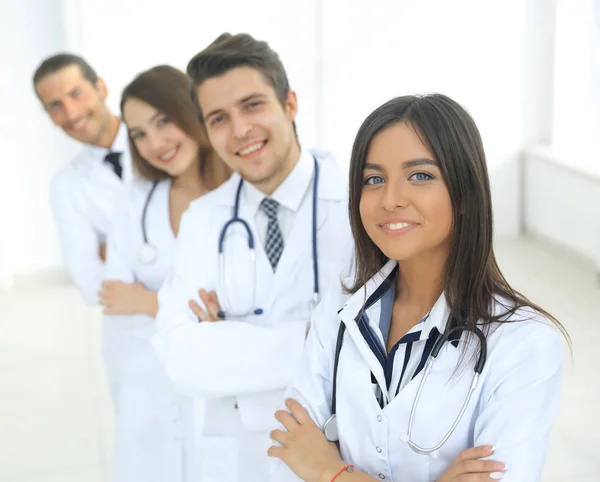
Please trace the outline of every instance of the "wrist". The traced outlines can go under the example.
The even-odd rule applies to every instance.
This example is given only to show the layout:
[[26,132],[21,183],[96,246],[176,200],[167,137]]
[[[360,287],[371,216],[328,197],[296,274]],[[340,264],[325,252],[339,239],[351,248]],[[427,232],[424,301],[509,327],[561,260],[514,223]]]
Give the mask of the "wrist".
[[[334,477],[339,474],[339,472],[345,468],[348,464],[341,460],[337,460],[329,465],[322,473],[321,477],[318,480],[318,482],[331,482]],[[340,475],[338,478],[342,476]]]
[[139,311],[144,314],[154,317],[156,316],[158,310],[158,306],[157,297],[156,293],[147,289],[141,284],[137,284],[138,294],[140,302]]

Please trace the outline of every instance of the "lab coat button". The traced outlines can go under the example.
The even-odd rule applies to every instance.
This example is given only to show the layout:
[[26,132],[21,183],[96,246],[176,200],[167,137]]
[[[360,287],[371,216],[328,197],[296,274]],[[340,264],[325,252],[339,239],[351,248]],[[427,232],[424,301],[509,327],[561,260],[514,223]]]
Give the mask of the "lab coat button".
[[377,416],[377,421],[380,422],[382,421],[382,416],[380,415]]
[[381,447],[377,446],[376,449],[378,453],[382,453],[382,451]]
[[384,475],[380,473],[379,476],[379,477],[381,480],[385,480],[386,479],[385,475]]

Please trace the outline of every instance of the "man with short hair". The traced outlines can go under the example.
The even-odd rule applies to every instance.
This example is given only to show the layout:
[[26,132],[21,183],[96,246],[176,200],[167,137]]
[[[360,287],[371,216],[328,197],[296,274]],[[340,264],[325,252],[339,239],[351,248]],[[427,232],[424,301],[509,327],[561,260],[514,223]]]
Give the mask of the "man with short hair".
[[[120,118],[112,113],[105,102],[108,94],[107,86],[85,60],[78,56],[70,54],[58,54],[44,60],[33,75],[33,84],[36,94],[54,124],[63,130],[65,134],[83,144],[83,151],[53,177],[51,185],[51,206],[56,223],[65,264],[73,281],[88,304],[96,305],[104,276],[105,243],[118,197],[125,181],[132,177],[127,130]],[[120,337],[104,324],[102,340],[104,356],[113,397],[115,400],[119,367],[121,362]]]
[[[197,416],[199,471],[197,482],[264,482],[269,480],[269,460],[267,455],[274,412],[283,406],[283,393],[300,359],[315,302],[315,293],[321,295],[332,286],[340,287],[340,275],[351,263],[352,245],[347,209],[347,177],[330,153],[301,147],[294,127],[298,104],[296,92],[291,90],[281,60],[268,44],[245,34],[236,35],[224,34],[189,62],[188,73],[194,82],[200,115],[213,149],[237,173],[219,188],[194,201],[182,218],[172,270],[159,294],[159,308],[155,346],[171,379],[182,393],[199,398]],[[255,263],[250,254],[252,244]]]

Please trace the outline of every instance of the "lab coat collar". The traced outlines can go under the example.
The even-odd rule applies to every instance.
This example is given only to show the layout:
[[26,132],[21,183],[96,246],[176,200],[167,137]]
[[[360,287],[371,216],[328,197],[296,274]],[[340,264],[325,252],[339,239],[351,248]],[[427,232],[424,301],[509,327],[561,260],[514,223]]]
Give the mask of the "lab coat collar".
[[365,310],[367,310],[380,300],[385,293],[396,276],[398,267],[397,261],[393,260],[388,260],[384,266],[374,275],[356,292],[347,300],[344,306],[339,313],[340,317],[350,327],[352,322]]
[[[360,289],[349,298],[338,314],[348,327],[353,327],[363,312],[367,314],[367,318],[378,321],[380,308],[378,303],[394,283],[399,268],[396,260],[388,260],[384,266]],[[440,333],[444,333],[450,314],[450,310],[444,293],[442,293],[424,320],[417,326],[421,333],[418,340],[426,340],[434,328]],[[377,313],[373,313],[376,309]]]
[[[382,337],[379,327],[379,317],[381,313],[381,299],[394,283],[399,268],[397,261],[389,260],[366,284],[349,298],[339,313],[340,318],[347,328],[348,335],[352,338],[357,349],[370,368],[372,374],[376,379],[386,398],[385,403],[389,403],[386,389],[387,385],[385,371],[387,355],[383,338],[376,341],[375,337]],[[426,340],[431,346],[444,331],[448,320],[450,311],[447,305],[445,296],[442,294],[432,308],[427,318],[420,326],[419,340]],[[426,355],[422,360],[421,366],[426,360]]]
[[[303,151],[304,161],[301,158],[297,164],[304,163],[300,170],[308,170],[309,174],[308,181],[311,181],[314,175],[314,165],[312,161],[313,155],[319,163],[319,179],[317,196],[319,200],[345,200],[347,197],[347,184],[344,178],[340,176],[339,167],[332,153],[323,150],[313,149]],[[237,190],[240,182],[241,177],[238,173],[234,173],[226,183],[212,192],[216,205],[227,207],[233,207]],[[247,202],[245,190],[243,187],[242,192],[242,198],[243,202]],[[306,184],[302,193],[306,193]],[[286,183],[284,182],[276,192]]]

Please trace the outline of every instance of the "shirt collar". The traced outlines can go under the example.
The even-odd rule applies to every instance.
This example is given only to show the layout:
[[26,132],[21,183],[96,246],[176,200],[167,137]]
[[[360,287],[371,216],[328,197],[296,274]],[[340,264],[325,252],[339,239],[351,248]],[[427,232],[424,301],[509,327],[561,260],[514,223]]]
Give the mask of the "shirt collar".
[[[282,206],[294,212],[298,210],[313,177],[314,169],[314,163],[313,158],[309,151],[302,151],[298,161],[290,173],[270,197],[276,201]],[[267,196],[249,182],[244,182],[243,188],[245,199],[252,213],[257,212],[263,199]]]
[[[382,304],[383,298],[390,295],[390,290],[395,290],[395,279],[397,275],[398,262],[390,259],[365,285],[350,297],[340,312],[340,316],[346,323],[349,327],[349,322],[355,320],[363,309],[363,306],[368,311],[377,304]],[[442,293],[430,311],[419,323],[409,330],[409,333],[418,332],[420,331],[419,340],[426,340],[433,329],[436,328],[439,333],[444,333],[450,312],[444,293]]]
[[440,333],[444,333],[447,325],[450,312],[446,300],[444,293],[442,293],[428,314],[418,324],[413,327],[414,331],[420,330],[421,333],[419,339],[424,340],[428,339],[431,332],[434,328]]
[[91,157],[95,159],[103,160],[109,152],[119,152],[124,153],[128,148],[128,137],[127,128],[124,122],[120,119],[120,125],[116,136],[110,149],[105,148],[88,144],[85,147]]

